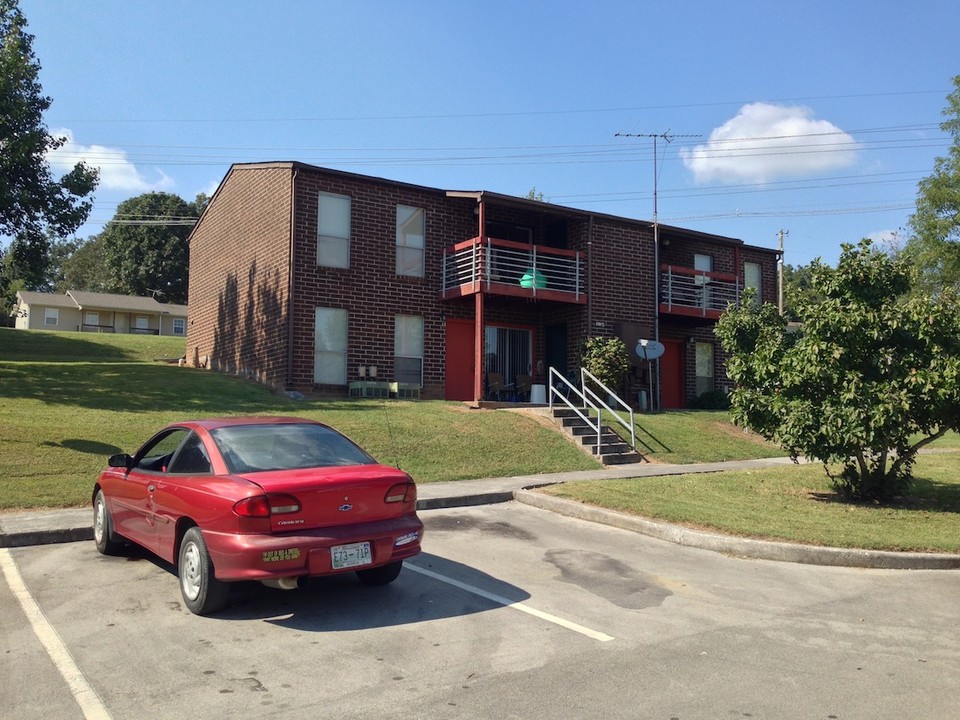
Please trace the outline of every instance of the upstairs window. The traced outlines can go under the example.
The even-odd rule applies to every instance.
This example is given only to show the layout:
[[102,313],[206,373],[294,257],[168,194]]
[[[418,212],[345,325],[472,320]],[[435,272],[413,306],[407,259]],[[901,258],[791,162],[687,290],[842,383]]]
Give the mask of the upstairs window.
[[350,268],[351,200],[350,196],[320,193],[318,199],[318,221],[317,264],[321,266],[340,268]]
[[760,263],[744,262],[744,284],[745,288],[755,288],[754,301],[758,305],[762,303],[761,270]]
[[396,216],[396,275],[419,277],[424,277],[425,213],[423,209],[398,204]]

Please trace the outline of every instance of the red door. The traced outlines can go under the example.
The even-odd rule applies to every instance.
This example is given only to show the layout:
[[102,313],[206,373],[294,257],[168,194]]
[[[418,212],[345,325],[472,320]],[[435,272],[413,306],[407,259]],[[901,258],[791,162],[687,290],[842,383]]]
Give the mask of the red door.
[[446,327],[445,376],[445,400],[470,401],[474,400],[474,373],[475,369],[474,334],[474,325],[473,321],[447,320]]
[[685,381],[684,364],[685,358],[683,341],[660,339],[666,350],[660,360],[661,394],[661,403],[662,409],[677,409],[685,407]]

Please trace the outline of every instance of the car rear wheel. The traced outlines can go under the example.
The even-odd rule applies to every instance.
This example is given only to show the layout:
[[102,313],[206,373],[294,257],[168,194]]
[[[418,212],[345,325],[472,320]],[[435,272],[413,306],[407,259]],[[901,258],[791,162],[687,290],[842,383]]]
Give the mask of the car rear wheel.
[[402,568],[403,561],[401,560],[380,567],[360,570],[356,571],[357,576],[363,584],[373,586],[380,586],[389,584],[397,578]]
[[112,521],[109,510],[106,505],[105,498],[102,490],[98,490],[94,503],[94,516],[93,527],[95,544],[100,553],[106,555],[117,555],[124,543],[111,539],[112,529]]
[[213,564],[199,527],[191,527],[185,534],[180,546],[178,568],[182,598],[188,609],[195,614],[202,615],[213,613],[222,608],[226,603],[229,591],[228,584],[216,579]]

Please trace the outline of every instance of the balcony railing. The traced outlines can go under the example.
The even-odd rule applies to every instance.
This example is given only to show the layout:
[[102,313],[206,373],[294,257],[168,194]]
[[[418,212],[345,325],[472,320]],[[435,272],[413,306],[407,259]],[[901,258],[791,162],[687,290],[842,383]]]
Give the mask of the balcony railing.
[[730,303],[737,304],[740,296],[741,286],[739,279],[733,275],[695,270],[690,268],[668,265],[661,265],[660,286],[660,312],[664,313],[718,319]]
[[443,255],[442,276],[443,298],[448,299],[479,293],[499,294],[585,304],[584,267],[582,252],[533,245],[485,237],[477,237],[445,248]]

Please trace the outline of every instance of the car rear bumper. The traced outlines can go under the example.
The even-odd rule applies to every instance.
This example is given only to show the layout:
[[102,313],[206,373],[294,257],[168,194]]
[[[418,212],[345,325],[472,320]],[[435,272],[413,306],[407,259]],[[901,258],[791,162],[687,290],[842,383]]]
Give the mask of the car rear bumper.
[[[416,555],[420,552],[424,524],[414,515],[376,522],[311,530],[278,535],[222,533],[203,531],[203,536],[211,556],[217,578],[224,581],[254,580],[311,575],[327,575],[380,566]],[[332,566],[331,547],[370,541],[373,562],[359,567],[334,570]]]

